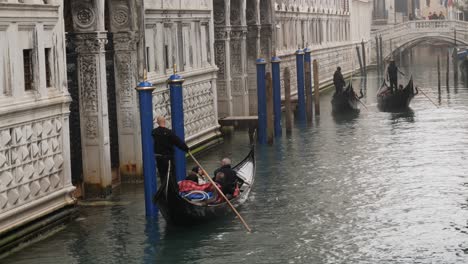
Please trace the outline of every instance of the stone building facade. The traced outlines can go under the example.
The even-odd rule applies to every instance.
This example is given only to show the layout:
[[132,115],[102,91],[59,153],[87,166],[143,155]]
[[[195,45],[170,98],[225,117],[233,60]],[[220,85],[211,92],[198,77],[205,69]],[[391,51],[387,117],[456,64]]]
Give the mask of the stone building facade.
[[218,73],[218,105],[220,117],[242,115],[255,115],[257,110],[255,63],[256,58],[264,58],[268,61],[275,55],[279,56],[282,61],[281,68],[288,67],[291,71],[291,85],[295,93],[296,73],[295,53],[297,49],[303,49],[307,47],[311,49],[313,58],[318,60],[320,65],[319,72],[320,81],[324,83],[330,80],[337,66],[341,66],[344,72],[348,73],[359,66],[358,59],[355,48],[361,41],[365,42],[367,53],[369,52],[370,26],[372,18],[372,2],[368,0],[342,0],[328,1],[306,0],[279,0],[275,1],[257,0],[248,1],[242,0],[214,0],[215,26],[215,49],[216,63],[220,69]]
[[72,186],[70,174],[69,109],[70,98],[67,88],[65,61],[65,38],[63,22],[62,0],[40,1],[36,0],[24,1],[9,0],[0,4],[0,208],[0,234],[12,228],[26,223],[73,203],[72,193],[75,188]]
[[218,136],[218,117],[256,114],[256,58],[265,58],[268,62],[275,53],[282,59],[282,68],[290,67],[292,75],[292,86],[295,90],[295,51],[299,48],[311,47],[313,58],[319,60],[321,83],[329,81],[334,70],[339,64],[347,73],[358,66],[354,47],[363,40],[367,43],[370,29],[371,3],[367,0],[176,0],[0,0],[0,123],[0,233],[73,203],[72,193],[77,185],[86,198],[107,197],[120,179],[141,179],[142,165],[138,100],[134,86],[142,79],[146,69],[148,78],[156,87],[153,96],[153,116],[163,115],[170,120],[170,101],[166,81],[175,69],[184,77],[184,104],[186,140],[190,146],[197,146]]

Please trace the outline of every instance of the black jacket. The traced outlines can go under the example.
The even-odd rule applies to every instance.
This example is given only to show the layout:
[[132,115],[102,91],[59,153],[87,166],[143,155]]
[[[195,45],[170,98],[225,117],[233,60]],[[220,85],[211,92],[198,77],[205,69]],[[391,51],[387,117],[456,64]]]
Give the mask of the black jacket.
[[158,127],[152,130],[152,134],[154,141],[154,150],[155,154],[163,155],[169,158],[172,158],[174,151],[173,145],[184,151],[188,153],[189,149],[188,146],[177,136],[169,129],[164,127]]
[[335,71],[333,79],[333,82],[336,87],[341,87],[345,86],[346,83],[343,76],[341,72],[337,71]]
[[226,176],[224,176],[224,181],[218,183],[222,186],[222,190],[224,194],[233,194],[237,183],[240,179],[238,178],[236,173],[231,167],[231,165],[225,165],[215,170],[214,175],[215,179],[218,173],[222,173]]

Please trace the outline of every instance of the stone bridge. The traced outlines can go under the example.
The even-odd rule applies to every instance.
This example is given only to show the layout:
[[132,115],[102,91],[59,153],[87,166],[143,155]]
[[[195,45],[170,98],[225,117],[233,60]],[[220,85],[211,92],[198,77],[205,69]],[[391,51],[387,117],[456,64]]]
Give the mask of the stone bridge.
[[371,45],[372,49],[371,54],[371,58],[372,62],[376,63],[376,42],[375,37],[382,37],[383,49],[383,55],[384,61],[388,61],[391,57],[396,55],[399,52],[423,43],[446,43],[454,45],[468,45],[468,22],[453,20],[455,21],[443,20],[424,20],[422,21],[410,21],[372,32]]

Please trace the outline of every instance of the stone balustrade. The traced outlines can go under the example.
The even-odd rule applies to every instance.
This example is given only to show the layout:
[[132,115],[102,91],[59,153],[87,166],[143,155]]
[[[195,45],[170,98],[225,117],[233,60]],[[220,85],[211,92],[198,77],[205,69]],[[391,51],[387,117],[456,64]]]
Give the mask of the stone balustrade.
[[422,41],[427,40],[435,40],[455,43],[455,37],[458,44],[468,45],[468,22],[455,20],[417,20],[415,21],[409,21],[392,26],[387,27],[383,29],[372,32],[372,43],[371,47],[372,51],[371,56],[373,62],[376,62],[375,48],[376,50],[375,37],[382,37],[384,59],[388,59],[392,56],[394,52],[413,46]]

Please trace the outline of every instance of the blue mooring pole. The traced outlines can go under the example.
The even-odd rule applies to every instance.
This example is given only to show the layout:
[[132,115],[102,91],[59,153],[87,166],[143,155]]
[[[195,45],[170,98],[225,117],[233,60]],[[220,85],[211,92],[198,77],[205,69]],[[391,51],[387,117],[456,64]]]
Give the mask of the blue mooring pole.
[[280,63],[281,61],[279,57],[274,56],[271,61],[272,65],[272,70],[273,92],[273,99],[274,121],[274,133],[276,137],[281,137],[282,135],[281,118],[281,95],[280,72]]
[[147,217],[158,217],[158,209],[155,203],[153,203],[153,199],[157,192],[156,169],[156,161],[154,157],[154,145],[152,136],[153,124],[152,94],[152,93],[155,88],[150,82],[144,81],[139,83],[136,89],[139,95],[141,130],[142,153],[143,161],[144,187],[145,197],[145,209]]
[[[172,130],[181,140],[185,141],[184,122],[183,94],[183,87],[182,85],[184,81],[181,76],[174,73],[168,80],[168,84],[170,85],[171,118]],[[186,170],[186,159],[184,151],[183,151],[176,147],[174,147],[174,153],[175,173],[177,181],[181,181],[185,178]]]
[[304,77],[304,54],[303,50],[300,49],[296,51],[296,57],[297,79],[297,85],[298,107],[298,120],[302,121],[306,121],[306,115],[305,98]]
[[309,48],[305,48],[304,51],[304,63],[305,75],[304,79],[305,83],[306,108],[307,121],[312,121],[312,74],[311,53],[313,51]]
[[256,60],[257,70],[257,82],[258,116],[258,139],[260,144],[267,144],[267,114],[266,95],[266,83],[265,79],[266,69],[266,61],[260,58]]

